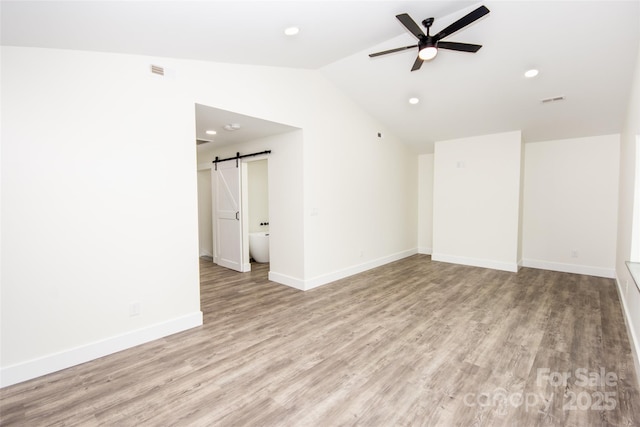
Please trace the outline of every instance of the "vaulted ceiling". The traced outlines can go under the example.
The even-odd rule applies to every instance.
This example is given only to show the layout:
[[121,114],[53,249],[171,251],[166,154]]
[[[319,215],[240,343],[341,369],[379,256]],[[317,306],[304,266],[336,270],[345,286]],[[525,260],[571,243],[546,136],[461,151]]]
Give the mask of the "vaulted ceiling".
[[[318,70],[396,135],[422,152],[432,151],[433,141],[521,129],[526,142],[615,133],[621,132],[640,38],[640,1],[489,1],[482,3],[463,1],[345,1],[327,0],[269,1],[1,1],[1,40],[3,45],[45,47],[125,53]],[[446,39],[484,45],[476,54],[441,50],[435,59],[425,63],[419,71],[410,72],[417,53],[414,49],[370,59],[368,53],[415,44],[416,40],[394,17],[407,12],[419,23],[427,17],[434,17],[433,34],[482,4],[492,12]],[[295,25],[301,30],[295,37],[284,36],[283,29]],[[529,68],[538,68],[539,76],[529,79],[522,75]],[[419,97],[419,104],[408,104],[410,97]],[[547,102],[541,101],[564,96],[563,101]]]

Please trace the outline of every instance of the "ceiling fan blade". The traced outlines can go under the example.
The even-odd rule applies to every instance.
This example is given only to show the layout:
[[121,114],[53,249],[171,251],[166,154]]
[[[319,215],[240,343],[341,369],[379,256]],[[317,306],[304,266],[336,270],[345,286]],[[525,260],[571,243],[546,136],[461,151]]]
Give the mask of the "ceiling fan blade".
[[452,34],[482,17],[490,12],[489,9],[484,6],[481,6],[476,9],[457,21],[453,23],[435,35],[434,37],[437,41]]
[[415,22],[407,13],[396,15],[396,17],[405,27],[408,30],[417,38],[420,39],[425,36],[425,35],[418,25]]
[[415,71],[420,69],[424,61],[418,56],[415,61],[411,70],[411,71]]
[[439,48],[453,50],[457,51],[470,52],[474,53],[478,51],[482,46],[482,45],[463,43],[442,41],[437,43],[437,47]]
[[369,54],[369,57],[375,57],[383,55],[401,51],[410,49],[418,47],[418,45],[411,45],[413,46],[409,46],[397,48],[380,52]]

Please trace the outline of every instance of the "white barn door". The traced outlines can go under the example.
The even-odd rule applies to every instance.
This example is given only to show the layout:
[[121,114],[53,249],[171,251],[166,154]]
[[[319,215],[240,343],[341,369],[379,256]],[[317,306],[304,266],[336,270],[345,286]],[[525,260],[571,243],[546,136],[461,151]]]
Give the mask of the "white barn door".
[[214,259],[215,263],[221,266],[241,272],[243,271],[242,233],[241,188],[240,169],[234,160],[222,162],[217,164],[217,168],[212,169],[214,187],[214,228],[215,254]]

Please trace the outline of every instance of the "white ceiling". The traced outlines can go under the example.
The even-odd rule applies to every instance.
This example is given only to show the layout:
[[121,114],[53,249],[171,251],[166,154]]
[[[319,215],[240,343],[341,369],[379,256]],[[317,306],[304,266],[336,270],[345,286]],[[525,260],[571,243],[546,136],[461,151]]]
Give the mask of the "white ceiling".
[[[620,132],[629,96],[629,89],[640,41],[640,1],[489,1],[482,3],[463,1],[339,1],[335,0],[259,1],[1,1],[1,40],[3,45],[46,47],[114,52],[275,66],[317,69],[395,134],[422,152],[432,151],[433,141],[521,129],[526,142]],[[483,48],[475,54],[441,50],[438,56],[415,72],[409,72],[417,52],[406,51],[371,59],[367,53],[415,44],[415,40],[395,18],[396,14],[408,12],[419,24],[425,17],[436,17],[432,32],[438,31],[483,3],[491,13],[445,40],[482,44]],[[292,25],[300,26],[300,33],[293,38],[283,35],[284,28]],[[524,79],[523,72],[530,67],[541,69],[536,79]],[[565,101],[543,104],[540,99],[564,95]],[[420,97],[420,104],[410,106],[407,101],[410,96]]]
[[[195,104],[196,136],[197,140],[211,142],[198,144],[198,154],[203,154],[211,151],[215,148],[254,140],[297,130],[297,128],[286,125],[265,120],[203,105]],[[239,129],[231,130],[225,129],[225,125],[238,125]],[[209,135],[205,132],[209,131],[216,131],[216,135]]]

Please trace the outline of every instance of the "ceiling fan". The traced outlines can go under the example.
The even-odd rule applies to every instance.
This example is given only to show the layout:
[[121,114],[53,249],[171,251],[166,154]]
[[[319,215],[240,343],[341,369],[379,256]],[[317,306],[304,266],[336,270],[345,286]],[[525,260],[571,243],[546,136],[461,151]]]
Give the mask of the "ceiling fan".
[[439,32],[432,37],[429,32],[430,28],[434,21],[433,17],[423,20],[422,24],[426,27],[427,31],[426,35],[408,14],[402,14],[395,16],[404,26],[411,33],[418,39],[418,44],[384,51],[371,54],[368,57],[374,57],[418,47],[418,56],[415,61],[411,71],[419,70],[424,61],[433,59],[436,55],[439,48],[474,53],[480,49],[482,45],[463,43],[442,41],[440,40],[456,32],[482,17],[490,12],[486,6],[481,6]]

